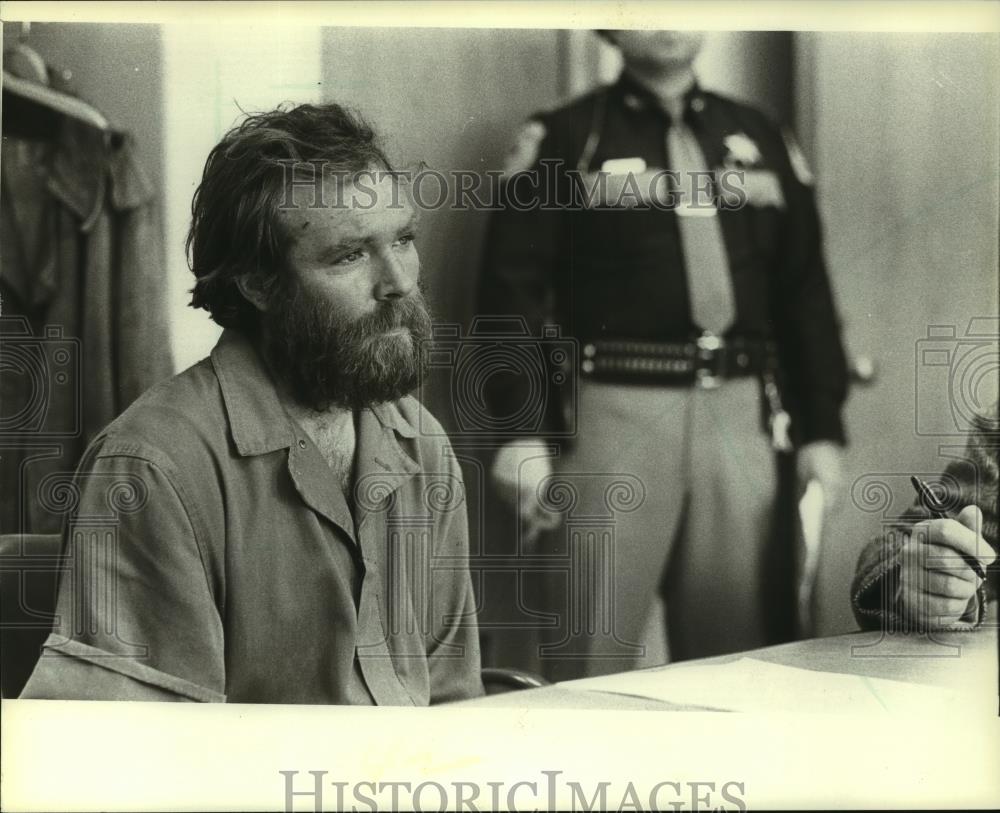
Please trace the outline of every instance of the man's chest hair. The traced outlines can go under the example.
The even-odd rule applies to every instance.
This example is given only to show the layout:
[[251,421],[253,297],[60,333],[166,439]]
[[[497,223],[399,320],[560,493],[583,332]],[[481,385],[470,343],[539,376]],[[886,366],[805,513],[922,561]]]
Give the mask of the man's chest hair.
[[345,495],[349,493],[354,466],[357,441],[357,434],[354,420],[340,418],[334,419],[322,414],[313,413],[308,416],[298,416],[299,421],[333,472]]
[[346,427],[340,427],[339,430],[331,429],[322,431],[314,440],[324,458],[333,471],[346,494],[350,485],[353,470],[356,447],[356,436],[353,425],[349,422]]

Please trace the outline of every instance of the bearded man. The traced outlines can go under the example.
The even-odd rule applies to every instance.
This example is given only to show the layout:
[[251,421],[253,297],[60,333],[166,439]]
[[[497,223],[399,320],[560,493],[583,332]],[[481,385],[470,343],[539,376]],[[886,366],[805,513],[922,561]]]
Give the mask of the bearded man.
[[460,469],[441,429],[413,396],[431,323],[419,286],[420,263],[414,241],[415,211],[370,127],[339,105],[303,106],[251,116],[223,137],[210,154],[193,204],[188,249],[196,281],[192,301],[225,329],[210,357],[146,393],[92,442],[74,478],[64,533],[64,558],[55,629],[22,696],[36,698],[422,705],[482,694],[475,604],[468,568],[467,520]]

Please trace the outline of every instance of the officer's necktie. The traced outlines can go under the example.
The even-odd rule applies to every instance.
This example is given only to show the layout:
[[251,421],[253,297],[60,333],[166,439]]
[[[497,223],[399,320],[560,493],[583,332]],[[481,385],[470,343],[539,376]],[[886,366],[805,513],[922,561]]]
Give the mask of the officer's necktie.
[[680,115],[674,115],[667,136],[667,154],[671,170],[679,173],[677,219],[686,266],[693,321],[702,329],[721,335],[734,319],[735,309],[728,259],[708,177],[704,173],[710,168],[695,137]]

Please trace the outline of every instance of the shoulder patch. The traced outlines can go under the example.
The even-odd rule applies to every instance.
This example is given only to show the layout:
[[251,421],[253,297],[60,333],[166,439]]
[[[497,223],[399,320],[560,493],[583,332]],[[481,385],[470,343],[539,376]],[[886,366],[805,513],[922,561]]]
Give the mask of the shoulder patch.
[[802,151],[793,135],[786,129],[782,129],[782,135],[793,171],[801,184],[808,186],[812,186],[815,180],[814,176]]
[[524,123],[518,133],[504,160],[503,167],[503,173],[505,177],[530,169],[538,158],[539,147],[547,132],[546,128],[540,121],[531,120]]

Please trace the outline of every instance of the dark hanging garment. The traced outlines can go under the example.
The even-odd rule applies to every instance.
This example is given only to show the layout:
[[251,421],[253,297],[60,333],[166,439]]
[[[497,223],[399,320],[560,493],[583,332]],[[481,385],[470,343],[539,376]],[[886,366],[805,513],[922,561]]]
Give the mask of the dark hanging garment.
[[57,533],[65,511],[72,508],[71,474],[89,440],[150,386],[172,374],[162,241],[155,213],[153,188],[137,163],[131,136],[101,130],[5,91],[3,100],[2,199],[0,206],[0,458],[0,533]]

